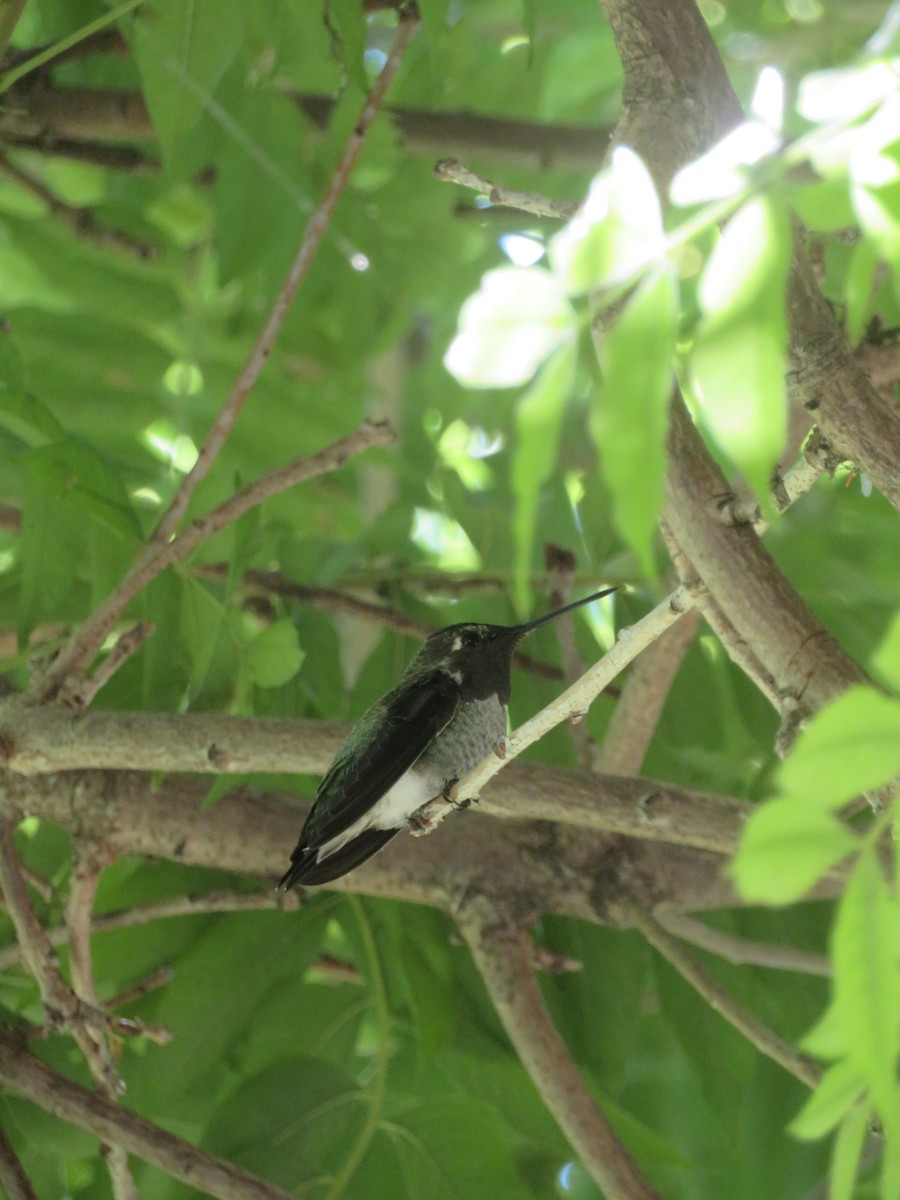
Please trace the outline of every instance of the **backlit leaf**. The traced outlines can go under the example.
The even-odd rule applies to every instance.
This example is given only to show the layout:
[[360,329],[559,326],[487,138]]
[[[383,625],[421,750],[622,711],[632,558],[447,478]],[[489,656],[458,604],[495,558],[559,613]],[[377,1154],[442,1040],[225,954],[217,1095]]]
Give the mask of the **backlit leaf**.
[[773,904],[784,904],[798,899],[831,867],[855,849],[858,843],[853,834],[827,813],[791,800],[775,799],[764,804],[749,818],[731,871],[740,892],[747,899]]
[[576,328],[575,315],[559,284],[551,274],[542,268],[507,267],[487,272],[482,279],[480,289],[465,302],[460,312],[459,329],[445,356],[445,366],[458,381],[470,387],[510,387],[528,382],[542,362],[554,349],[573,336]]
[[804,804],[821,808],[834,808],[865,791],[888,781],[900,768],[900,701],[886,697],[871,688],[858,686],[850,689],[812,719],[778,772],[778,783],[781,789],[802,800]]
[[632,296],[608,333],[603,336],[600,352],[603,385],[593,408],[591,428],[602,461],[604,477],[613,495],[616,524],[637,555],[650,579],[656,574],[653,550],[659,512],[662,504],[667,416],[673,380],[672,362],[677,326],[677,291],[672,271],[663,268],[649,275]]
[[702,419],[720,448],[746,477],[761,499],[768,499],[770,476],[784,444],[786,429],[785,355],[787,343],[785,289],[792,248],[790,225],[784,209],[771,198],[759,196],[748,201],[730,221],[715,248],[701,278],[699,294],[704,316],[698,329],[690,363],[692,383]]

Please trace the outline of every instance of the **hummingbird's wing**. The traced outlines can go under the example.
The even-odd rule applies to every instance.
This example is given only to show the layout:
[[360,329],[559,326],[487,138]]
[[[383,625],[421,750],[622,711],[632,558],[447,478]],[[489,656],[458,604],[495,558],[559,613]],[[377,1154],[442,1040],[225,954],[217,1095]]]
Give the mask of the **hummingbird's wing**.
[[316,799],[301,839],[311,846],[329,841],[366,814],[375,804],[420,757],[453,718],[461,701],[458,683],[445,672],[436,670],[413,683],[404,684],[389,695],[387,704],[376,713],[370,710],[361,721],[370,719],[377,730],[358,754],[340,752],[317,790]]
[[[411,683],[407,681],[387,696],[386,702],[364,714],[317,789],[316,798],[291,859],[292,865],[278,887],[289,888],[298,882],[320,883],[338,877],[369,857],[394,836],[396,830],[368,829],[319,863],[318,850],[363,818],[426,750],[456,714],[461,698],[458,683],[445,672],[436,670]],[[360,742],[366,748],[355,751]]]

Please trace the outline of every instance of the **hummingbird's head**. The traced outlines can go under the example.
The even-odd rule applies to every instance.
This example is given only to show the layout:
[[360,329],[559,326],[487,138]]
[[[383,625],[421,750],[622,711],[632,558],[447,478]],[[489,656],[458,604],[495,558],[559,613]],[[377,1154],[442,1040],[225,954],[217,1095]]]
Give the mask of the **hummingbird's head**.
[[505,626],[477,623],[461,623],[441,629],[429,637],[411,665],[411,670],[440,668],[459,682],[463,700],[479,700],[497,694],[502,704],[508,704],[511,687],[511,666],[513,654],[519,642],[531,632],[563,613],[591,602],[616,590],[608,588],[521,625]]

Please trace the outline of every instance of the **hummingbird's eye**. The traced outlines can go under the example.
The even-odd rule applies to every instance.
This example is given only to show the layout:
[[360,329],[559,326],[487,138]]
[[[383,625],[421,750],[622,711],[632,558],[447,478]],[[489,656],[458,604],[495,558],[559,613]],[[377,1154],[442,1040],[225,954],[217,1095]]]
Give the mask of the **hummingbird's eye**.
[[481,639],[475,631],[469,630],[462,633],[461,638],[461,645],[464,647],[470,648],[479,644]]

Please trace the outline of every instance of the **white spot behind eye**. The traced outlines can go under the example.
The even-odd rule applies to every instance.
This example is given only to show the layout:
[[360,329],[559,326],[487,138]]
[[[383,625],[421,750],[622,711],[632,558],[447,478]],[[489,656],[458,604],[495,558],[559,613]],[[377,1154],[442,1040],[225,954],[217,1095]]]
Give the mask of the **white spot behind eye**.
[[460,650],[462,643],[462,639],[460,635],[455,635],[453,643],[453,650],[456,651]]

